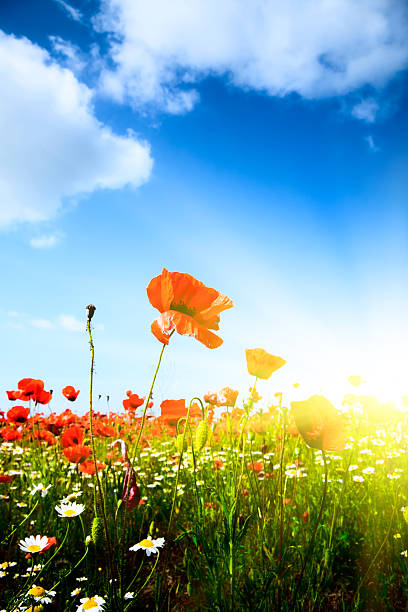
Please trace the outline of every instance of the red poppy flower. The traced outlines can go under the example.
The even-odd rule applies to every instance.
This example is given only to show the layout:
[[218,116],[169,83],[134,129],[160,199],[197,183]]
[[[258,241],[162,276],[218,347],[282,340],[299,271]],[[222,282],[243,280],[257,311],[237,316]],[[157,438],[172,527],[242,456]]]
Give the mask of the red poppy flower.
[[[179,400],[164,400],[161,404],[161,418],[168,423],[175,425],[179,419],[187,416],[187,409],[184,398]],[[201,416],[201,410],[196,404],[192,404],[190,411],[190,417],[193,418]]]
[[70,463],[78,463],[87,459],[91,454],[91,449],[89,446],[77,445],[69,446],[63,449],[63,453]]
[[80,390],[75,390],[74,386],[67,386],[63,388],[62,393],[69,401],[74,401],[77,399],[78,395],[80,392]]
[[11,401],[16,401],[16,400],[21,398],[21,391],[6,391],[8,398]]
[[[90,474],[92,474],[91,475],[95,473],[95,469],[94,462],[93,460],[88,460],[79,465],[78,470],[83,473]],[[98,463],[97,461],[97,467],[98,471],[106,468],[106,465],[103,463]]]
[[43,390],[37,394],[34,399],[37,404],[41,404],[43,405],[47,404],[51,401],[52,397],[52,391],[47,391]]
[[49,445],[54,445],[57,443],[57,439],[50,430],[41,430],[36,430],[33,432],[34,438],[45,441]]
[[82,428],[78,426],[72,426],[65,430],[61,437],[61,444],[63,448],[75,445],[81,445],[84,437]]
[[44,389],[44,382],[39,379],[26,378],[18,381],[18,388],[21,392],[19,400],[27,401],[30,399],[36,401],[37,396],[41,394]]
[[248,464],[248,468],[254,472],[257,473],[261,472],[264,468],[264,463],[261,461],[255,461],[255,462]]
[[124,409],[133,412],[138,408],[144,404],[145,398],[140,398],[137,394],[133,394],[130,390],[126,392],[128,399],[123,400],[123,405]]
[[22,438],[22,433],[17,429],[12,429],[7,427],[3,427],[0,431],[1,435],[4,439],[8,441],[19,440]]
[[175,272],[169,273],[164,267],[162,274],[152,279],[147,288],[148,298],[153,307],[159,310],[161,314],[152,324],[151,331],[163,344],[168,344],[170,331],[176,329],[179,334],[194,337],[209,348],[216,348],[222,344],[223,340],[209,330],[219,330],[219,315],[222,311],[232,307],[234,302],[216,290],[208,287],[188,274]]
[[343,450],[346,443],[346,438],[343,420],[334,407],[327,399],[322,396],[312,396],[308,400],[293,402],[291,404],[292,410],[297,427],[304,440],[310,447],[322,450],[335,451]]
[[94,424],[94,435],[102,437],[110,437],[114,436],[116,432],[115,431],[114,427],[100,421],[96,421]]
[[278,369],[284,365],[286,361],[279,357],[270,354],[260,348],[254,349],[246,349],[247,368],[249,373],[250,374],[262,379],[267,379]]
[[12,481],[12,477],[10,475],[4,474],[0,474],[0,483],[10,483]]
[[30,409],[23,406],[19,406],[17,405],[10,409],[7,413],[7,419],[11,422],[18,424],[22,424],[27,422],[30,413]]

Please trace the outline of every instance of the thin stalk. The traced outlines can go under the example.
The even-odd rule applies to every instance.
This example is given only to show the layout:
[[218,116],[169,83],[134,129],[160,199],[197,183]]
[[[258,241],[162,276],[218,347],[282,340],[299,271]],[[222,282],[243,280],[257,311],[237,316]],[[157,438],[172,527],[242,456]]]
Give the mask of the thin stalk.
[[1,544],[2,544],[6,543],[9,538],[17,531],[19,527],[25,523],[37,507],[39,503],[39,501],[38,499],[36,503],[33,507],[29,514],[18,524],[16,528],[11,531],[9,535],[4,538],[1,542]]
[[355,600],[358,598],[361,588],[365,581],[371,569],[376,562],[381,551],[389,537],[391,530],[396,510],[396,505],[394,504],[393,510],[388,530],[387,531],[382,542],[375,555],[366,572],[361,580],[359,585],[354,595],[352,600],[352,604],[354,604]]
[[328,476],[328,471],[326,455],[324,450],[322,450],[322,454],[324,463],[324,474],[325,478],[322,499],[319,514],[316,521],[315,525],[303,563],[300,575],[296,589],[293,601],[295,605],[297,595],[299,591],[302,580],[306,566],[312,552],[317,531],[320,524],[326,499],[327,494]]
[[[105,509],[105,502],[102,488],[98,472],[94,435],[93,432],[93,385],[94,363],[94,357],[95,353],[91,327],[91,320],[95,311],[95,306],[91,305],[88,305],[87,329],[89,338],[91,354],[90,377],[89,413],[90,431],[90,438],[95,472],[94,476],[97,486],[97,490],[99,497],[100,507],[96,509],[96,514],[101,513],[103,522],[107,547],[109,571],[113,586],[115,582],[115,574],[112,556],[112,549]],[[116,591],[114,588],[114,600],[116,605]]]
[[[281,417],[283,428],[281,445],[279,479],[279,565],[278,563],[279,571],[278,594],[278,609],[281,609],[281,594],[282,572],[283,544],[283,506],[283,464],[286,436],[286,408]],[[281,407],[282,397],[280,397],[280,409]]]
[[[161,362],[164,350],[167,345],[163,344],[160,353],[157,365],[154,374],[147,398],[145,403],[140,427],[137,440],[130,460],[131,468],[133,466],[141,436],[144,428],[146,412],[151,398],[155,382]],[[128,508],[128,503],[130,492],[130,486],[128,486],[126,496],[124,507],[124,513],[120,541],[121,556],[120,565],[120,584],[121,596],[123,595],[122,591],[125,545],[125,538],[127,522]],[[174,332],[174,329],[169,335],[169,340]]]

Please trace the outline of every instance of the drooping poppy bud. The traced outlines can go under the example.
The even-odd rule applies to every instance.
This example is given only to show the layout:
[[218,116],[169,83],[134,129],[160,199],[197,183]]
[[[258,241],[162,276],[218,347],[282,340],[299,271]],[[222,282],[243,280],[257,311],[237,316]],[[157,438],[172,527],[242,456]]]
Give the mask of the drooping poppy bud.
[[121,498],[123,504],[127,505],[128,510],[131,510],[138,506],[141,499],[141,495],[140,490],[137,484],[136,475],[134,470],[129,460],[125,440],[116,440],[111,445],[111,447],[115,446],[120,443],[121,448],[122,458],[127,467],[124,479]]

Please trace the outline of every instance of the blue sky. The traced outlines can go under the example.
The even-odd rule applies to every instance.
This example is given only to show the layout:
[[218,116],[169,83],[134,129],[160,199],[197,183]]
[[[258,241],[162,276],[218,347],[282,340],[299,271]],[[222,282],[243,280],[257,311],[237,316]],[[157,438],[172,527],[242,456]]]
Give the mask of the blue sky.
[[[408,12],[404,2],[295,2],[283,7],[279,2],[240,2],[240,12],[233,1],[155,2],[43,0],[39,3],[5,1],[0,6],[0,73],[5,94],[0,102],[1,149],[0,253],[3,275],[0,321],[3,343],[0,388],[13,389],[20,377],[39,377],[55,390],[54,410],[66,407],[58,392],[66,383],[81,388],[77,409],[86,410],[89,355],[85,326],[85,305],[95,303],[96,394],[110,395],[112,410],[120,407],[126,389],[146,394],[161,346],[149,331],[157,312],[148,303],[145,287],[163,268],[188,273],[229,296],[236,306],[221,315],[222,346],[212,352],[191,338],[173,337],[158,378],[155,399],[187,397],[228,385],[245,390],[250,383],[245,366],[244,348],[259,346],[286,359],[288,364],[260,388],[267,398],[279,389],[303,395],[321,391],[336,398],[350,374],[364,374],[378,392],[405,389],[408,338],[406,273],[408,260],[407,211],[407,120]],[[289,390],[297,380],[302,384],[296,392]],[[0,409],[9,407],[3,396]]]

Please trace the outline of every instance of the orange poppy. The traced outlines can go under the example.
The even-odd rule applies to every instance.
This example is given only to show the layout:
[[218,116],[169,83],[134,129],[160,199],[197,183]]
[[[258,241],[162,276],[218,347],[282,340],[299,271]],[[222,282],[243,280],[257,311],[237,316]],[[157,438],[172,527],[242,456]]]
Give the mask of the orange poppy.
[[261,461],[255,461],[253,462],[248,464],[248,468],[254,472],[257,473],[261,472],[264,468],[264,463]]
[[346,442],[346,438],[343,420],[334,407],[327,399],[322,396],[314,395],[307,400],[294,402],[290,403],[297,428],[308,446],[317,449],[331,451],[339,451],[344,449]]
[[284,365],[285,365],[286,361],[280,357],[272,355],[260,348],[256,348],[254,349],[246,349],[247,368],[249,373],[250,374],[262,379],[268,379],[272,374],[274,372]]
[[91,449],[89,446],[85,446],[80,444],[76,444],[74,445],[63,448],[63,453],[70,463],[78,463],[87,459],[91,454]]
[[[181,399],[179,400],[165,400],[160,404],[161,412],[161,417],[163,421],[171,425],[175,425],[180,418],[185,418],[187,415],[187,410],[185,399]],[[197,404],[192,404],[190,411],[190,417],[193,418],[199,417],[201,415],[201,411]]]
[[187,273],[170,272],[163,268],[162,274],[152,279],[147,288],[148,298],[153,307],[159,310],[161,314],[151,325],[151,331],[162,344],[168,344],[170,332],[175,329],[180,334],[194,337],[209,348],[216,348],[222,344],[223,340],[209,330],[219,330],[219,315],[222,311],[232,307],[234,302],[216,290],[208,287]]
[[[87,460],[80,464],[78,468],[78,471],[83,473],[92,475],[95,474],[95,465],[93,460]],[[97,462],[97,469],[98,471],[102,470],[106,468],[106,464]]]

